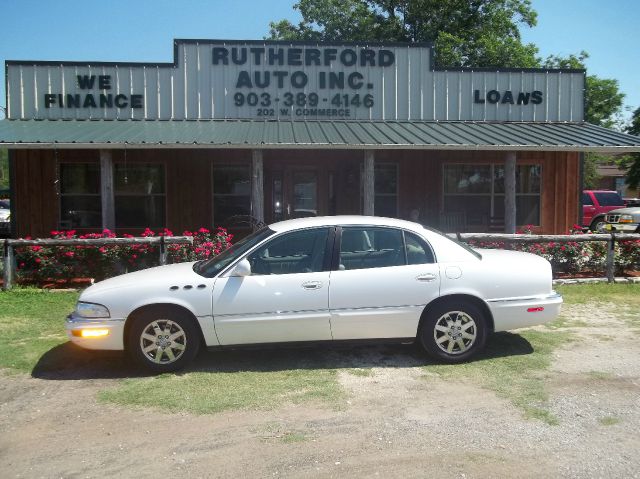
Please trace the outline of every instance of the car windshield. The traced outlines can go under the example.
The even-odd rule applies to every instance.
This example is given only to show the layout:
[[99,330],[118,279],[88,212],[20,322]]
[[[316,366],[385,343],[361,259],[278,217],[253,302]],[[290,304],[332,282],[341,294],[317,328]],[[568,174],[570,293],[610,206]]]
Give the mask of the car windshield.
[[252,248],[266,238],[275,232],[266,227],[257,231],[234,244],[220,254],[211,259],[198,262],[193,266],[193,271],[204,277],[211,278],[215,276],[219,273],[227,266]]
[[0,208],[5,209],[10,209],[10,204],[8,200],[0,200]]
[[600,206],[624,206],[625,204],[623,200],[619,194],[614,192],[596,192],[595,195],[597,199]]
[[423,227],[427,230],[437,234],[453,242],[479,259],[482,259],[482,255],[479,252],[472,248],[467,244],[451,237],[444,233],[436,229],[423,225]]

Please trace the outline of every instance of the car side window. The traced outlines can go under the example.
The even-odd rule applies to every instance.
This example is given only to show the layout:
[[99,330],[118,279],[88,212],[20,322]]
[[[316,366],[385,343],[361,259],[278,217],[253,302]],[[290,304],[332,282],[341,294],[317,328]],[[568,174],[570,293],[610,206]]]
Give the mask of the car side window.
[[405,255],[402,231],[390,228],[360,227],[347,227],[342,230],[339,264],[339,270],[345,270],[375,268],[405,265]]
[[302,230],[278,236],[257,250],[250,254],[247,258],[251,266],[252,275],[288,274],[318,272],[323,270],[326,251],[326,246],[329,228],[317,228],[316,229]]
[[434,263],[435,259],[431,248],[421,239],[415,234],[406,231],[404,232],[407,257],[407,263],[410,265],[421,264]]
[[582,204],[585,205],[593,205],[592,199],[591,198],[589,194],[585,193],[583,193],[582,196]]

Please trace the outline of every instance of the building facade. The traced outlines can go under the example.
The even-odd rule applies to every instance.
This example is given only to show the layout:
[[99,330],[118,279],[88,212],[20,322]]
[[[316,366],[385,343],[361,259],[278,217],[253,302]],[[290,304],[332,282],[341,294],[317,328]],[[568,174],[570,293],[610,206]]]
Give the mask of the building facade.
[[0,122],[0,144],[10,148],[13,235],[47,236],[54,229],[93,231],[107,228],[127,232],[166,227],[176,232],[212,225],[246,229],[248,217],[267,222],[312,215],[371,214],[411,219],[449,231],[514,231],[517,226],[532,225],[541,233],[563,233],[579,220],[582,152],[616,153],[640,151],[640,139],[584,123],[584,70],[542,70],[434,69],[432,47],[420,44],[329,44],[253,41],[176,40],[172,64],[6,61],[7,119]]

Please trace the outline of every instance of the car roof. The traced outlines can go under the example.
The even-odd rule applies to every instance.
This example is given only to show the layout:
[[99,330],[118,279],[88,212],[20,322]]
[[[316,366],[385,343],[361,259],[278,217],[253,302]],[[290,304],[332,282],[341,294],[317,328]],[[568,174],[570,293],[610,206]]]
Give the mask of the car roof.
[[312,227],[347,225],[366,226],[384,226],[402,228],[413,230],[419,230],[424,229],[420,224],[404,220],[392,218],[371,216],[349,215],[335,216],[311,217],[287,220],[271,224],[268,227],[277,232],[281,232]]

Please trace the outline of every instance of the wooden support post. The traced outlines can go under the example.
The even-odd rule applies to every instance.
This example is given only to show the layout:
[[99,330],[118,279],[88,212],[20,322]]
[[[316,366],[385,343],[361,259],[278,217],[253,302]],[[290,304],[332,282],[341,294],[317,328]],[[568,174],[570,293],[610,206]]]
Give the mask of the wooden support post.
[[615,276],[615,235],[612,233],[610,238],[607,243],[606,268],[606,276],[609,283],[613,283]]
[[252,176],[251,185],[252,189],[251,206],[251,213],[256,222],[260,223],[264,221],[264,187],[263,150],[252,150]]
[[365,150],[364,154],[363,183],[363,215],[373,216],[375,213],[375,156],[373,150]]
[[3,258],[4,262],[3,271],[3,285],[2,290],[7,291],[12,288],[12,283],[14,274],[15,266],[15,261],[13,247],[8,240],[4,240],[4,247]]
[[504,169],[505,207],[504,209],[505,213],[504,223],[505,227],[505,233],[510,234],[514,234],[516,231],[516,152],[508,152],[505,157]]
[[165,241],[165,237],[161,236],[160,240],[159,249],[159,265],[166,265],[167,263],[167,253]]
[[115,220],[113,168],[113,164],[112,151],[103,149],[99,151],[100,161],[101,183],[102,211],[102,228],[111,230],[115,229]]

